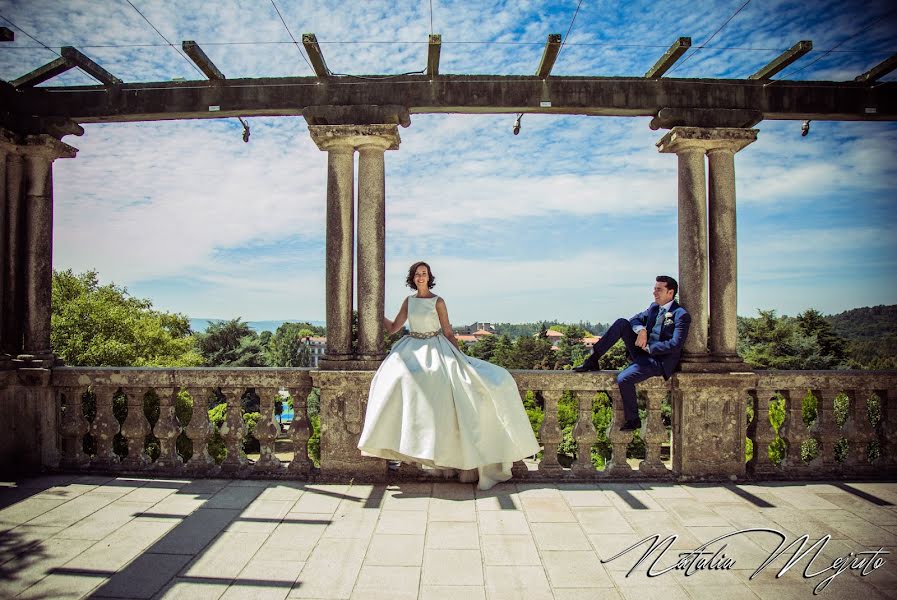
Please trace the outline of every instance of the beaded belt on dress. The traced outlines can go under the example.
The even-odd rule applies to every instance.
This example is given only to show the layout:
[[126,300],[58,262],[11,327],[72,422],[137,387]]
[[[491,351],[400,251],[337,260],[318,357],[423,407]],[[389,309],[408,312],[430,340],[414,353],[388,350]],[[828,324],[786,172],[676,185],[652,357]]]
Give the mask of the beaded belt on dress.
[[408,334],[411,337],[418,339],[424,339],[434,337],[438,335],[440,331],[426,332],[413,332],[413,331]]

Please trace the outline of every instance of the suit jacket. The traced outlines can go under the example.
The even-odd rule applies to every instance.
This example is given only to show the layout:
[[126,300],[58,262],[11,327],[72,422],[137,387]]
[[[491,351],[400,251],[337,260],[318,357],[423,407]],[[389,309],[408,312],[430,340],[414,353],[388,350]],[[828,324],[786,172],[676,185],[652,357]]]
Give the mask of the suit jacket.
[[[674,301],[667,312],[660,334],[660,340],[649,344],[650,356],[656,360],[662,368],[665,380],[669,378],[679,363],[681,352],[691,324],[691,316],[684,308]],[[650,335],[655,324],[660,306],[654,302],[646,310],[633,316],[629,321],[632,326],[640,325],[645,327]]]

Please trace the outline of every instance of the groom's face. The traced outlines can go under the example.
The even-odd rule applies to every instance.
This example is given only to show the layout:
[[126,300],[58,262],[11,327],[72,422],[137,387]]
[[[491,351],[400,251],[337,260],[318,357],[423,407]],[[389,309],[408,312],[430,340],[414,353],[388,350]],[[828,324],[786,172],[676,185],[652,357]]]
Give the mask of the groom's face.
[[674,293],[672,289],[668,289],[665,282],[655,282],[653,293],[654,299],[657,304],[662,306],[674,299]]

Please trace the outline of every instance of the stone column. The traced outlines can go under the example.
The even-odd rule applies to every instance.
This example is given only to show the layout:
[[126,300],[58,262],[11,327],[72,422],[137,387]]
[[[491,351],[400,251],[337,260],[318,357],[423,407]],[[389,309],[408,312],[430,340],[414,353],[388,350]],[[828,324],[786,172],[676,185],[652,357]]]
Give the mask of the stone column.
[[52,163],[57,157],[75,157],[76,149],[48,135],[27,136],[22,151],[25,159],[26,191],[25,201],[24,262],[25,306],[24,317],[24,347],[20,360],[53,361],[53,355],[50,340],[50,327],[52,286],[53,206]]
[[709,166],[708,181],[708,200],[709,234],[708,247],[710,274],[709,291],[710,320],[709,327],[709,350],[714,362],[741,362],[736,350],[737,338],[737,258],[736,203],[734,153],[756,140],[757,129],[716,129],[716,146],[707,150]]
[[354,244],[354,142],[351,131],[346,131],[346,126],[309,126],[312,138],[320,149],[328,152],[328,175],[327,184],[325,292],[327,337],[326,361],[344,361],[352,359],[352,327]]
[[682,362],[706,361],[708,357],[707,339],[709,314],[708,309],[707,219],[705,169],[704,161],[705,147],[702,139],[695,139],[691,133],[703,129],[675,127],[657,143],[660,152],[678,154],[678,226],[680,303],[691,313],[692,323],[683,350]]
[[11,357],[7,350],[7,346],[9,342],[9,334],[7,330],[7,320],[6,291],[7,287],[5,263],[8,254],[9,232],[7,224],[8,200],[6,181],[7,181],[7,158],[12,146],[0,142],[0,369],[6,368]]
[[399,139],[396,125],[373,125],[369,129],[382,129],[381,135],[365,135],[357,146],[359,154],[358,179],[358,274],[358,332],[357,359],[365,361],[381,361],[385,356],[383,334],[385,283],[385,174],[384,151],[398,149]]

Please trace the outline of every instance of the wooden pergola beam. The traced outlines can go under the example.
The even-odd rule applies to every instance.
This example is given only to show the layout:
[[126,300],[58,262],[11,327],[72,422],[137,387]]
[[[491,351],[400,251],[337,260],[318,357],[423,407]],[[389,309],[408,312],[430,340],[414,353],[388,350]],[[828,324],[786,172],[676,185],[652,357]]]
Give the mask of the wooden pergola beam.
[[429,37],[428,49],[427,72],[428,77],[431,79],[439,75],[439,65],[441,50],[441,34],[431,34]]
[[122,80],[116,77],[85,55],[73,47],[66,46],[61,48],[61,54],[71,64],[78,67],[86,73],[102,83],[106,86],[121,84]]
[[307,33],[302,35],[302,43],[308,55],[316,76],[320,78],[326,78],[330,76],[330,72],[324,60],[322,52],[314,33]]
[[872,83],[884,76],[897,69],[897,54],[895,54],[880,63],[865,73],[855,78],[856,82]]
[[690,37],[680,37],[677,41],[673,43],[660,59],[655,63],[653,67],[646,72],[645,78],[654,79],[662,77],[669,68],[690,48],[692,41]]
[[223,73],[219,70],[195,41],[191,40],[184,40],[182,43],[182,48],[185,53],[210,80],[221,80],[226,79]]
[[62,56],[10,82],[11,85],[17,89],[33,87],[73,68],[75,65],[66,58]]
[[6,27],[0,27],[0,42],[11,42],[15,40],[15,36],[14,32],[10,29]]
[[813,46],[812,41],[804,40],[799,42],[758,71],[747,78],[754,80],[767,80],[812,50]]
[[542,79],[548,78],[554,65],[560,50],[561,44],[561,34],[548,34],[547,41],[539,65],[536,71],[536,76]]

